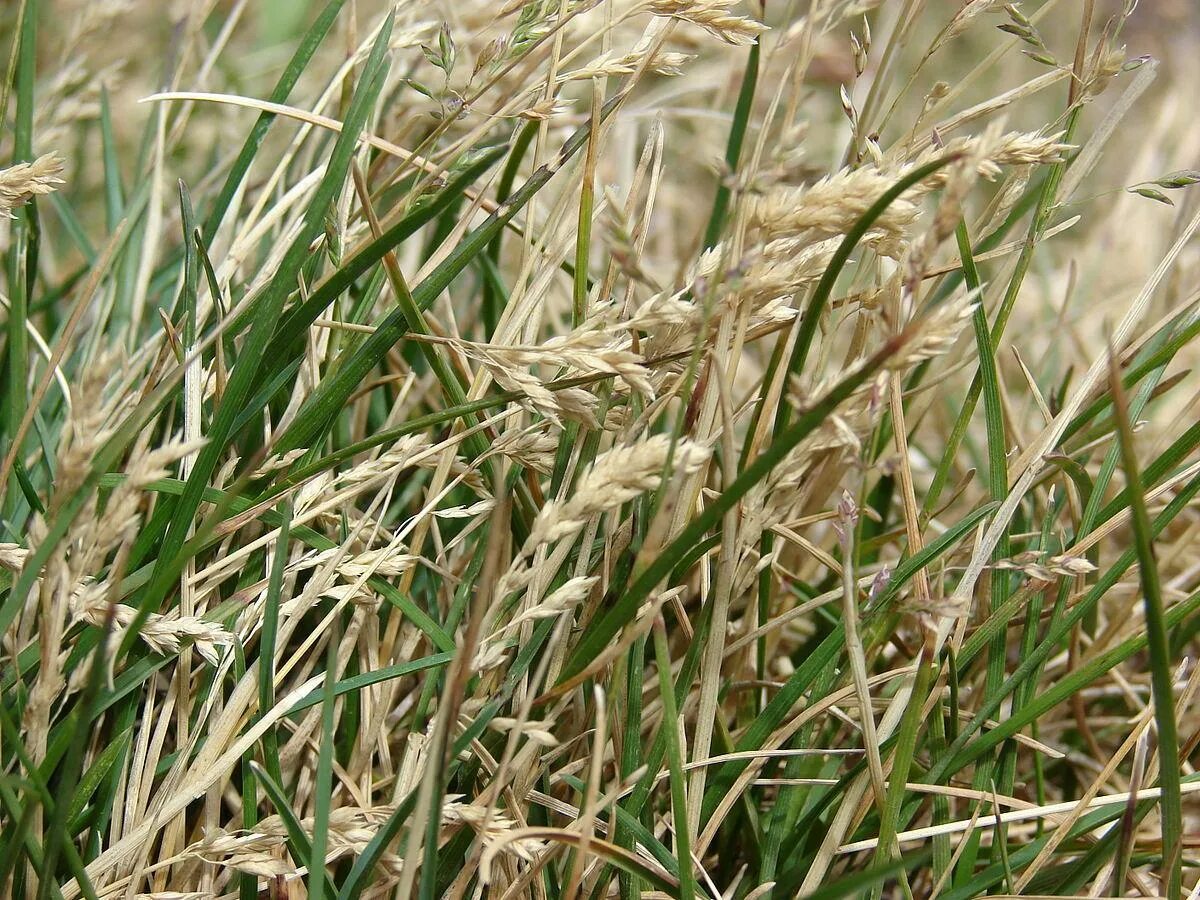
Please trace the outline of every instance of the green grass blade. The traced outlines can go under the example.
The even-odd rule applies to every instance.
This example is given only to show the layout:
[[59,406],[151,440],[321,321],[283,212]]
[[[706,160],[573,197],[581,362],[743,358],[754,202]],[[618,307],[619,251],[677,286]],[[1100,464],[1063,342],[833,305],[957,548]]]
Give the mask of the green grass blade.
[[1126,398],[1120,384],[1115,361],[1110,362],[1110,384],[1118,426],[1118,437],[1129,496],[1134,542],[1145,611],[1146,637],[1159,750],[1159,779],[1161,790],[1162,867],[1166,874],[1168,900],[1179,900],[1182,894],[1182,848],[1183,824],[1180,788],[1179,752],[1173,685],[1175,667],[1171,658],[1162,589],[1154,547],[1154,534],[1149,517]]
[[726,179],[735,179],[741,158],[754,101],[759,73],[761,50],[761,44],[755,40],[749,50],[727,143],[725,157],[725,169],[718,187],[703,239],[704,248],[711,248],[717,244],[723,231],[732,194],[732,188]]
[[[315,438],[326,430],[333,416],[339,411],[367,374],[408,331],[408,318],[403,310],[397,309],[387,315],[367,338],[338,362],[334,373],[322,381],[309,398],[291,426],[278,440],[276,447],[282,452],[299,447],[311,446]],[[442,263],[427,277],[412,289],[412,298],[418,309],[425,310],[475,258],[481,254],[500,231],[551,179],[586,142],[590,127],[584,125],[567,140],[554,162],[539,169],[486,221],[464,237]],[[602,112],[602,118],[610,114],[624,98],[620,95],[607,102]],[[380,260],[387,250],[378,247]],[[305,317],[311,304],[306,304]]]
[[[205,244],[211,244],[231,202],[258,153],[275,117],[272,113],[262,112],[254,125],[221,188],[203,225]],[[346,0],[330,0],[305,34],[268,99],[271,103],[281,104],[286,103],[293,89],[331,29]]]
[[[681,532],[638,576],[630,587],[587,632],[565,665],[559,684],[582,671],[633,615],[658,582],[671,571],[686,550],[700,542],[708,530],[795,447],[831,414],[840,403],[869,378],[902,343],[902,339],[894,339],[857,371],[843,379],[795,424],[776,434],[775,440],[743,470],[728,488]],[[908,175],[881,196],[857,222],[840,244],[816,289],[801,325],[796,347],[807,346],[815,332],[818,319],[840,273],[852,252],[875,220],[904,192],[950,162],[951,156],[926,164]],[[792,365],[801,365],[806,354],[793,352]],[[788,404],[780,404],[781,417],[786,420],[782,413]]]
[[[309,870],[308,893],[311,900],[320,900],[324,897],[327,880],[324,871],[328,846],[330,807],[332,800],[332,774],[336,719],[335,693],[334,689],[339,643],[337,629],[329,638],[321,700],[322,708],[320,737],[314,787],[314,810],[312,830],[312,843],[308,866]],[[329,898],[335,896],[330,889]]]
[[[252,761],[251,765],[256,777],[278,812],[287,832],[289,851],[296,862],[312,860],[313,846],[308,834],[293,809],[281,785],[262,767]],[[308,877],[310,886],[318,882],[322,882],[322,889],[327,896],[335,896],[323,864],[315,873],[310,869]]]
[[660,697],[663,704],[663,721],[661,727],[665,732],[674,828],[675,848],[680,878],[679,897],[683,900],[691,900],[697,895],[690,852],[689,828],[686,815],[687,803],[685,792],[684,756],[679,733],[680,724],[675,706],[674,694],[675,690],[671,678],[671,660],[664,624],[660,616],[654,626],[654,644],[659,680]]
[[[283,580],[287,563],[292,515],[292,506],[290,502],[284,502],[279,511],[280,523],[270,567],[267,590],[264,600],[263,619],[259,636],[258,655],[258,718],[262,717],[275,706],[275,661],[277,653],[277,643],[279,610],[283,601],[282,592]],[[282,777],[278,767],[279,754],[276,728],[269,728],[261,737],[265,763],[274,778],[281,783]]]
[[[387,44],[391,31],[390,16],[381,28],[356,90],[352,105],[321,182],[305,215],[304,227],[291,245],[277,274],[256,303],[253,324],[242,345],[239,359],[206,435],[208,441],[198,454],[184,491],[178,500],[160,548],[154,576],[138,609],[142,618],[158,605],[174,575],[170,567],[182,547],[205,488],[215,469],[232,430],[233,422],[252,392],[257,376],[257,370],[283,304],[301,266],[309,257],[308,247],[322,230],[326,208],[345,180],[358,137],[383,83]],[[123,649],[127,651],[135,629],[131,629]]]

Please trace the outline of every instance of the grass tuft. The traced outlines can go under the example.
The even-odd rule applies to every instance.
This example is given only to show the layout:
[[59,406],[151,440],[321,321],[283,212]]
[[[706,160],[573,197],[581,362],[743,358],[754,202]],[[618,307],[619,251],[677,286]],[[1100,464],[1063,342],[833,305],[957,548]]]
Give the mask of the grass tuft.
[[563,898],[567,900],[1194,896],[1198,882],[1200,705],[1200,442],[1197,131],[1190,108],[1200,16],[1185,3],[818,0],[778,5],[716,0],[524,0],[508,4],[319,0],[164,5],[143,0],[23,0],[0,10],[0,812],[0,896],[36,900]]

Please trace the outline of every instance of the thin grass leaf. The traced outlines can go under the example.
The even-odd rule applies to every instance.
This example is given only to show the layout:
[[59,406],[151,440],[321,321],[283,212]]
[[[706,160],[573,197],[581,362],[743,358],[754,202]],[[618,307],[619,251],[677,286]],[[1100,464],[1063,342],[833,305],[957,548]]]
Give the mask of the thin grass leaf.
[[1120,384],[1115,361],[1110,357],[1110,384],[1118,426],[1118,437],[1130,500],[1134,541],[1145,610],[1146,638],[1159,747],[1161,798],[1162,865],[1166,875],[1167,897],[1173,900],[1182,896],[1182,846],[1183,824],[1180,792],[1179,751],[1173,683],[1173,670],[1162,591],[1153,541],[1154,535],[1146,504],[1126,398]]
[[[251,767],[283,822],[287,831],[289,851],[294,860],[311,860],[313,851],[312,842],[292,807],[283,789],[262,766],[255,762],[250,762]],[[328,880],[328,874],[323,863],[316,872],[309,870],[308,875],[309,882],[314,888],[317,882],[323,882],[321,889],[329,896],[333,896],[333,889]]]
[[[160,600],[173,576],[171,563],[182,547],[204,489],[216,466],[225,441],[232,431],[233,421],[250,395],[261,359],[292,280],[308,257],[308,248],[322,228],[326,206],[344,181],[359,133],[383,84],[386,46],[391,32],[390,16],[381,27],[360,81],[342,133],[339,137],[321,183],[306,214],[302,231],[293,242],[278,273],[256,304],[254,322],[242,346],[237,366],[207,431],[208,441],[196,457],[184,491],[177,503],[163,539],[154,575],[139,606],[139,616],[143,618]],[[122,649],[127,652],[132,639],[127,638]]]

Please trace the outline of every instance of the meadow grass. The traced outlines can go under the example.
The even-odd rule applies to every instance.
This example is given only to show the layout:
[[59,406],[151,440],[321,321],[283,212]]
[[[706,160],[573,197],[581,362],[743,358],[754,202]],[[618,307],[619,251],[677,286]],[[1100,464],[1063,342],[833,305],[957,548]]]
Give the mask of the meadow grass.
[[1200,589],[1200,411],[1195,375],[1200,317],[1194,64],[1186,50],[1200,13],[1121,0],[799,0],[746,7],[729,0],[446,0],[425,4],[354,0],[19,0],[0,10],[0,253],[0,896],[41,900],[321,898],[900,898],[1197,896]]

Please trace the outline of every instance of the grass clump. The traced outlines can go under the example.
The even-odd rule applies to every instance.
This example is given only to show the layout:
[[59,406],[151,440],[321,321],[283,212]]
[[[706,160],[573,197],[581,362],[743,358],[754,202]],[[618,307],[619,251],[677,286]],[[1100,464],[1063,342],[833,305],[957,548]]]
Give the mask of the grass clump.
[[355,0],[189,4],[23,0],[3,11],[0,273],[0,894],[17,898],[406,898],[1182,896],[1197,889],[1195,797],[1200,445],[1194,375],[1198,313],[1194,152],[1200,141],[1186,104],[1192,63],[1164,35],[1170,10],[1088,0],[1026,4],[825,0],[751,8],[726,0],[401,4]]

